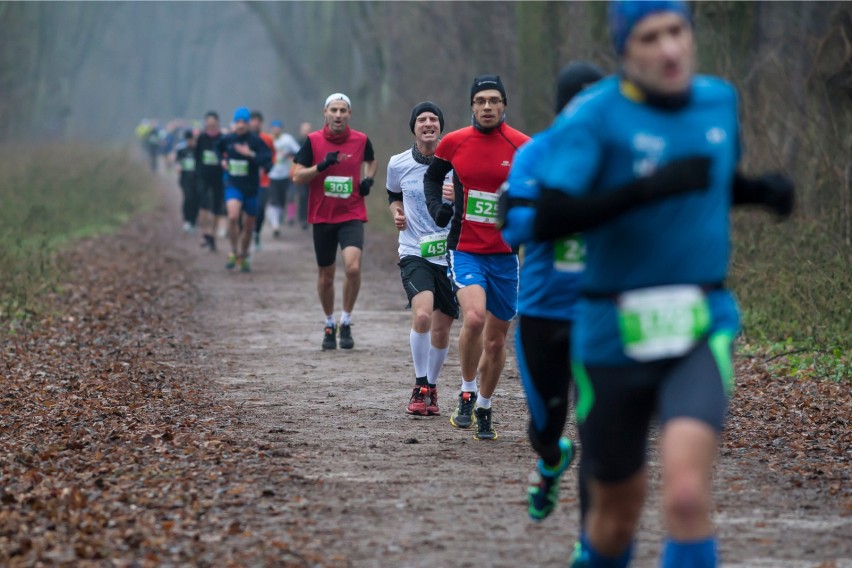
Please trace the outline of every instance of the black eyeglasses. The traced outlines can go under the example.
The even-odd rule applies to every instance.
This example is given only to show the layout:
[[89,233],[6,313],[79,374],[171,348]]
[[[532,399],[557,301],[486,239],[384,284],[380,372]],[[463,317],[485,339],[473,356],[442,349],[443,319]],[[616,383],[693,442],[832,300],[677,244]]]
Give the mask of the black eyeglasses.
[[496,106],[503,103],[503,99],[499,97],[483,98],[473,98],[473,104],[476,106],[484,106],[488,104],[491,106]]

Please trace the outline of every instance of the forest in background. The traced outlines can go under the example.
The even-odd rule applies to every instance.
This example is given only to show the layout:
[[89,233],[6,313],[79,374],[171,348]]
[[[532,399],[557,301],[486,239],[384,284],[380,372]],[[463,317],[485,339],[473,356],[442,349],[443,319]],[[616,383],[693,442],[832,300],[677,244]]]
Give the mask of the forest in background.
[[[331,91],[346,91],[353,100],[353,126],[370,134],[382,163],[410,142],[407,113],[418,100],[431,99],[443,106],[450,129],[468,123],[467,94],[473,75],[498,72],[507,86],[509,122],[530,134],[546,127],[552,117],[553,76],[567,62],[584,58],[615,72],[617,64],[608,39],[605,3],[563,2],[452,2],[30,3],[0,2],[0,143],[88,140],[97,144],[126,144],[141,117],[199,117],[211,107],[226,116],[240,103],[263,109],[269,117],[283,117],[290,130],[303,119],[319,124],[322,99]],[[736,84],[741,94],[745,152],[743,168],[750,173],[783,168],[798,182],[798,210],[792,222],[780,224],[757,212],[737,212],[732,284],[744,305],[745,343],[768,351],[782,371],[848,375],[852,345],[852,24],[852,6],[844,2],[734,2],[702,1],[693,2],[701,71],[721,75]],[[373,200],[374,218],[385,213],[380,200]]]

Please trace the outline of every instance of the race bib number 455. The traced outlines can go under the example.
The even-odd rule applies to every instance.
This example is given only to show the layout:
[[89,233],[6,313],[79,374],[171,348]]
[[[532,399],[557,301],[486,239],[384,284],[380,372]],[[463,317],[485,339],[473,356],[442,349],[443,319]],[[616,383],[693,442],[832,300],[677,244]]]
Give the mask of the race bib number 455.
[[431,259],[440,258],[446,255],[447,251],[447,240],[448,232],[425,235],[420,237],[419,241],[421,256],[425,259]]
[[681,285],[648,288],[624,293],[619,296],[619,322],[625,354],[635,360],[643,362],[682,356],[694,347],[707,333],[711,321],[709,305],[703,290],[699,286]]
[[498,203],[499,197],[497,193],[490,193],[472,189],[468,191],[465,213],[465,219],[472,221],[490,224],[497,224],[497,219]]
[[324,192],[325,196],[329,197],[347,199],[353,194],[353,178],[344,176],[327,176],[324,180]]

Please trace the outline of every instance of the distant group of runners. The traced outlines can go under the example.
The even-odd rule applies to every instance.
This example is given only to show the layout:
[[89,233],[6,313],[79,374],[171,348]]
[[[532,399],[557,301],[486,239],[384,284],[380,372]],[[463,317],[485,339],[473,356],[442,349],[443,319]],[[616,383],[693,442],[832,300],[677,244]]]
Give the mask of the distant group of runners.
[[[736,205],[761,204],[782,217],[792,213],[793,183],[780,173],[750,178],[739,171],[740,137],[738,98],[732,85],[718,78],[697,75],[692,16],[686,4],[678,1],[623,1],[610,3],[609,23],[620,66],[613,76],[583,61],[566,66],[557,77],[556,121],[533,139],[506,124],[507,92],[499,75],[477,75],[468,94],[472,124],[446,134],[443,110],[431,100],[416,103],[407,119],[414,145],[389,158],[386,185],[390,214],[398,231],[399,270],[412,312],[409,340],[415,380],[404,411],[411,416],[441,416],[437,382],[447,357],[453,320],[462,318],[458,341],[460,384],[449,423],[481,440],[496,440],[492,401],[506,358],[506,343],[511,322],[520,314],[515,336],[517,361],[530,412],[529,439],[539,458],[527,493],[530,518],[540,522],[557,506],[561,477],[579,452],[580,534],[570,566],[623,567],[629,564],[647,485],[646,453],[652,419],[660,425],[663,512],[667,534],[660,563],[665,568],[712,567],[720,562],[711,521],[711,476],[733,381],[732,342],[740,327],[735,300],[725,286],[730,250],[729,210]],[[251,131],[249,109],[237,109],[232,133],[222,136],[214,112],[205,117],[205,129],[178,158],[196,161],[203,213],[199,221],[208,248],[215,249],[215,218],[227,210],[231,249],[227,267],[247,270],[252,230],[261,204],[261,171],[270,170],[269,207],[272,231],[279,232],[286,195],[293,185],[307,188],[305,226],[311,223],[318,271],[317,290],[325,318],[321,348],[353,349],[351,318],[360,288],[366,205],[378,164],[370,138],[349,126],[353,104],[344,93],[333,93],[324,101],[324,126],[296,141],[273,122],[273,139],[265,141]],[[339,248],[345,273],[341,316],[336,321],[334,279]],[[581,451],[563,434],[573,391]]]

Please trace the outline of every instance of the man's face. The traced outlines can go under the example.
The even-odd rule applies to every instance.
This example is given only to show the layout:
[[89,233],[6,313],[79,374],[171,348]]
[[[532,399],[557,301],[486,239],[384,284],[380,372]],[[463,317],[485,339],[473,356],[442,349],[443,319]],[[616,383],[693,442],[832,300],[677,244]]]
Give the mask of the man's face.
[[627,77],[650,91],[664,95],[672,95],[685,92],[689,88],[695,69],[695,49],[693,33],[689,22],[676,13],[669,12],[650,15],[642,19],[633,29],[626,44],[624,59],[624,69]]
[[213,131],[219,129],[219,122],[215,117],[211,116],[207,116],[205,119],[205,130]]
[[252,132],[259,133],[262,128],[262,120],[256,117],[251,117],[249,123],[249,127]]
[[438,116],[431,112],[426,111],[419,114],[415,120],[414,129],[415,138],[417,143],[428,144],[437,142],[440,132],[440,124]]
[[273,126],[270,130],[271,134],[273,138],[277,138],[281,135],[282,131],[281,127],[277,126]]
[[331,102],[324,112],[325,120],[332,132],[338,133],[344,131],[348,126],[351,115],[351,110],[345,101],[340,100]]
[[239,135],[242,135],[249,131],[249,122],[242,120],[238,120],[234,122],[234,132]]
[[505,105],[501,93],[495,89],[481,91],[475,94],[473,98],[472,109],[476,122],[483,127],[488,128],[496,126],[500,121],[505,111]]

